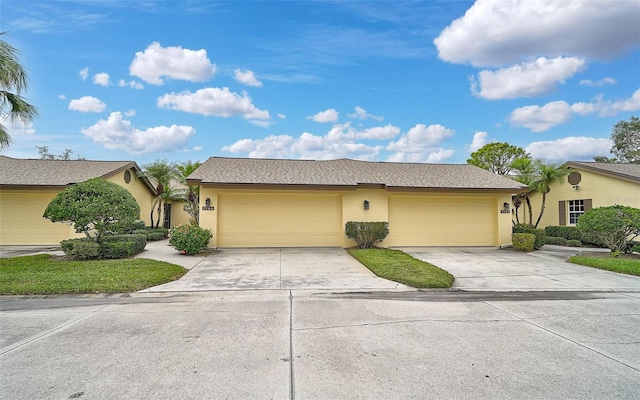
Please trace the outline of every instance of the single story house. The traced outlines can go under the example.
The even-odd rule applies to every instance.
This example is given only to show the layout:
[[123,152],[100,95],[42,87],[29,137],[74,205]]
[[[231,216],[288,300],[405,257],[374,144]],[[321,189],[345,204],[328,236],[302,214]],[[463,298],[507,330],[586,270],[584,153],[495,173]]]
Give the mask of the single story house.
[[211,157],[187,178],[188,184],[200,186],[200,226],[210,229],[214,234],[210,247],[295,247],[332,246],[349,247],[356,244],[344,235],[345,223],[349,221],[389,221],[390,234],[381,246],[500,246],[510,244],[512,227],[510,205],[512,195],[524,191],[527,187],[513,180],[470,165],[374,162],[345,159],[320,161],[312,160],[254,159]]
[[[47,245],[58,244],[61,240],[83,236],[76,234],[72,227],[61,223],[53,223],[43,217],[44,211],[51,200],[66,187],[89,179],[99,177],[124,187],[134,196],[141,209],[140,219],[150,226],[150,213],[156,191],[147,179],[138,177],[141,168],[133,161],[50,160],[32,159],[18,159],[0,155],[0,245]],[[183,218],[179,215],[173,220],[188,220],[188,216]],[[174,207],[184,214],[180,206]]]
[[[546,196],[546,207],[538,228],[543,228],[547,226],[568,225],[576,225],[579,216],[592,208],[616,205],[621,205],[640,208],[640,164],[581,162],[572,161],[564,164],[571,172],[559,183],[555,183],[550,186],[550,191]],[[535,221],[540,211],[541,201],[541,195],[537,193],[531,193],[530,198]],[[520,210],[527,210],[524,203]]]

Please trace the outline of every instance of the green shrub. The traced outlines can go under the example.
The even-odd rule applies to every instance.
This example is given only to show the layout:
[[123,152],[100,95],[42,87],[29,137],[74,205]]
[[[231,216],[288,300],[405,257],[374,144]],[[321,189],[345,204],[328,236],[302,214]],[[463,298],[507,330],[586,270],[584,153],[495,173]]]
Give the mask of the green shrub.
[[567,239],[563,237],[554,237],[546,236],[545,243],[548,244],[554,245],[567,246]]
[[362,249],[367,248],[371,248],[375,244],[384,240],[389,234],[388,222],[360,222],[350,221],[345,224],[345,233],[347,237],[353,240],[357,243],[358,247]]
[[61,242],[62,249],[66,255],[76,260],[103,259],[115,259],[126,258],[139,253],[144,250],[146,243],[146,236],[138,234],[123,234],[121,235],[113,235],[103,236],[101,242],[97,243],[87,238],[65,240]]
[[212,237],[211,231],[195,225],[182,224],[172,228],[170,231],[170,239],[169,243],[177,250],[183,254],[191,255],[199,253],[201,250],[206,249],[209,242]]
[[118,232],[120,234],[130,234],[141,233],[138,231],[146,229],[145,228],[145,222],[143,221],[139,221],[132,223],[133,224],[121,228]]
[[534,243],[536,239],[536,235],[529,233],[512,233],[512,243],[514,248],[519,251],[524,251],[528,252],[533,251],[534,247]]
[[576,226],[548,226],[544,228],[547,236],[558,237],[564,238],[568,240],[582,240],[582,235]]
[[164,228],[156,228],[152,229],[144,229],[136,230],[132,233],[137,234],[144,234],[148,241],[157,241],[166,239],[168,236],[169,230]]
[[540,249],[545,243],[546,233],[544,229],[536,229],[533,225],[527,224],[521,224],[513,226],[512,231],[514,233],[529,233],[535,235],[534,249]]
[[585,237],[589,238],[593,238],[602,243],[613,252],[622,252],[627,251],[628,243],[636,237],[640,235],[640,209],[625,206],[615,205],[614,206],[594,208],[584,213],[578,220],[578,227]]
[[567,246],[570,247],[580,247],[582,246],[582,242],[579,240],[568,240],[567,242]]
[[60,242],[63,252],[70,257],[77,260],[86,260],[99,258],[100,252],[100,245],[88,238],[81,238],[79,239],[70,239]]

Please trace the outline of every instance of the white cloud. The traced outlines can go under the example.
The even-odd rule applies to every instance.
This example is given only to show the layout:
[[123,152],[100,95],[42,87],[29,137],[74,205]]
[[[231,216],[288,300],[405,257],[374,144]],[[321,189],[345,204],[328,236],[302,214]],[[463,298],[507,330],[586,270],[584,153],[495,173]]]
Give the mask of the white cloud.
[[223,147],[223,151],[234,153],[248,153],[249,158],[287,158],[291,157],[290,144],[295,140],[290,136],[286,135],[272,136],[274,135],[261,139],[242,139],[229,146]]
[[612,144],[611,140],[607,139],[601,139],[590,137],[567,137],[549,141],[534,142],[528,145],[525,149],[534,159],[542,159],[546,161],[563,162],[574,160],[585,160],[592,161],[594,156],[599,155],[608,155]]
[[66,95],[65,94],[61,94],[57,96],[59,98],[57,99],[64,100],[66,99]]
[[491,100],[538,96],[546,94],[554,90],[557,83],[563,83],[578,72],[586,68],[585,60],[572,57],[559,57],[552,59],[540,57],[535,60],[492,71],[484,70],[479,72],[477,81],[472,79],[472,91],[476,96]]
[[487,143],[488,133],[483,131],[478,131],[476,132],[475,132],[471,143],[468,147],[469,152],[474,152],[478,150],[484,146]]
[[131,109],[126,111],[125,110],[124,115],[126,117],[131,117],[136,115],[136,110]]
[[277,116],[278,118],[282,119],[286,119],[286,115],[282,113],[278,113]]
[[123,79],[120,79],[118,83],[119,88],[120,87],[130,87],[130,88],[139,90],[144,88],[144,86],[140,83],[134,80],[127,82]]
[[93,76],[93,83],[99,85],[106,87],[110,85],[110,77],[108,73],[98,73]]
[[548,0],[526,1],[478,0],[467,11],[464,16],[457,19],[444,29],[434,41],[442,60],[454,63],[469,63],[475,66],[499,66],[517,63],[533,55],[543,55],[549,57],[558,57],[568,55],[591,59],[609,59],[638,46],[640,39],[638,32],[638,20],[640,20],[640,8],[637,1],[619,1],[607,2],[606,7],[600,1],[582,0]]
[[307,119],[313,120],[313,121],[322,123],[335,122],[338,120],[339,114],[335,109],[327,109],[327,110],[319,112],[316,114],[312,116],[307,117]]
[[355,119],[365,120],[370,118],[375,120],[382,121],[384,117],[370,114],[364,109],[359,106],[357,106],[353,109],[356,111],[352,114],[348,114],[349,119],[350,118]]
[[97,123],[90,127],[82,130],[83,134],[108,149],[123,150],[132,154],[140,154],[157,152],[162,151],[174,151],[183,147],[189,138],[195,134],[195,128],[188,126],[181,126],[173,125],[169,127],[165,126],[160,126],[141,130],[133,127],[130,121],[124,120],[120,112],[112,112],[106,120],[101,119]]
[[245,85],[255,87],[262,87],[263,83],[257,79],[252,71],[248,70],[243,71],[240,69],[236,69],[234,73],[234,79],[239,82]]
[[82,80],[86,81],[89,75],[89,68],[87,67],[83,68],[85,69],[80,70],[79,75]]
[[78,99],[72,99],[68,105],[68,109],[83,112],[103,112],[106,108],[106,104],[99,99],[91,96],[85,96]]
[[138,77],[148,83],[156,85],[160,85],[164,84],[163,77],[172,79],[185,80],[195,82],[203,82],[209,80],[214,76],[216,67],[210,61],[207,57],[207,53],[205,49],[195,50],[184,49],[181,47],[168,47],[164,48],[157,42],[153,42],[144,52],[137,52],[129,68],[130,74]]
[[199,151],[203,149],[203,146],[195,146],[191,149],[194,151]]
[[589,103],[582,102],[574,103],[570,105],[564,101],[556,101],[548,103],[541,107],[537,105],[520,107],[512,111],[510,115],[509,120],[513,126],[529,128],[532,132],[540,132],[545,131],[553,127],[567,122],[577,114],[583,116],[595,114],[601,117],[613,116],[620,112],[636,111],[640,109],[640,89],[638,89],[627,100],[603,101],[600,97]]
[[166,94],[157,99],[157,103],[158,107],[165,108],[210,116],[225,117],[230,117],[239,115],[249,120],[268,120],[270,117],[268,110],[260,110],[252,104],[252,100],[245,91],[241,95],[229,91],[228,87],[221,88],[205,88],[192,93],[188,91]]
[[391,142],[385,147],[387,151],[396,152],[387,159],[391,161],[422,162],[441,162],[451,157],[455,151],[451,150],[445,150],[439,146],[442,141],[454,135],[454,131],[438,124],[427,126],[423,124],[418,124],[401,136],[397,141]]
[[9,134],[11,136],[22,134],[32,135],[36,132],[31,122],[25,123],[18,119],[11,119],[6,115],[2,115],[0,118],[0,123]]
[[609,77],[605,77],[605,78],[595,81],[594,81],[590,79],[584,80],[582,80],[578,83],[581,85],[595,87],[601,87],[607,85],[614,85],[618,82],[613,78]]

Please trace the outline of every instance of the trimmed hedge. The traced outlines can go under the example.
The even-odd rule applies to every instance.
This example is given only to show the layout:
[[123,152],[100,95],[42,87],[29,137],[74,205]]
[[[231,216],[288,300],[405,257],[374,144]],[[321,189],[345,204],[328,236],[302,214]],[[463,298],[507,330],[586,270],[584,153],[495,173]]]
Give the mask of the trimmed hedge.
[[553,237],[547,236],[544,243],[554,245],[567,246],[568,242],[566,238],[562,237]]
[[101,259],[118,259],[130,257],[143,251],[146,246],[146,236],[141,234],[123,234],[117,235],[104,236],[101,242],[95,242],[90,239],[85,238],[62,240],[61,245],[62,249],[66,255],[78,260]]
[[514,225],[512,231],[514,233],[527,233],[535,235],[534,249],[539,249],[543,247],[545,243],[546,233],[544,229],[536,229],[533,225],[525,224]]
[[345,235],[350,239],[354,240],[361,249],[373,247],[376,243],[383,241],[389,234],[388,222],[362,222],[350,221],[345,224]]
[[536,239],[536,235],[529,233],[512,233],[512,240],[513,246],[516,250],[520,251],[524,251],[528,252],[533,251],[534,247],[534,243]]
[[582,246],[582,242],[579,240],[568,240],[567,242],[567,246],[570,247],[580,247]]
[[189,255],[194,255],[207,248],[209,242],[213,235],[211,231],[195,225],[182,224],[172,228],[170,231],[170,238],[169,243],[182,254]]
[[168,238],[169,230],[165,228],[150,228],[146,229],[142,229],[136,230],[132,233],[139,234],[144,234],[148,241],[156,241],[163,240]]
[[568,240],[582,240],[582,235],[578,228],[574,226],[546,226],[545,231],[547,236],[557,237],[564,238]]

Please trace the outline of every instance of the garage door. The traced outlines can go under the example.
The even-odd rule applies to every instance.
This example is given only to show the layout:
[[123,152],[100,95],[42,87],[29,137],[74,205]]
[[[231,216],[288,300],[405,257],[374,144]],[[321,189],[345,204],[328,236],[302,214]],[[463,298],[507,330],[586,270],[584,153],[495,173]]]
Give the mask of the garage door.
[[389,196],[389,223],[390,235],[386,242],[389,246],[489,246],[494,245],[495,223],[494,200],[489,198],[403,196]]
[[342,196],[335,195],[239,194],[220,194],[218,200],[218,247],[307,247],[342,246]]

